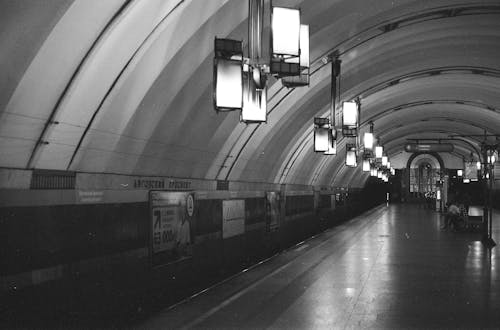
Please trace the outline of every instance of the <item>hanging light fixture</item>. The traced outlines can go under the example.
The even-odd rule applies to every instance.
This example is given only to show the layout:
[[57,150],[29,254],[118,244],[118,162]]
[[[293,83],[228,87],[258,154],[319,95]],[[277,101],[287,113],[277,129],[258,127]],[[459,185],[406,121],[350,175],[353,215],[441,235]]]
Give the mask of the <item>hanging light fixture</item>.
[[362,168],[363,172],[369,172],[370,170],[370,163],[369,159],[364,159],[363,162],[363,166]]
[[388,157],[386,156],[382,156],[382,166],[387,167],[388,159]]
[[349,137],[357,137],[357,132],[359,116],[360,102],[358,98],[357,100],[353,101],[349,101],[343,102],[342,123],[342,132],[344,136]]
[[364,138],[363,139],[365,152],[367,151],[371,151],[373,148],[374,143],[374,139],[373,130],[374,126],[373,122],[370,122],[370,128],[369,132],[365,132],[364,134]]
[[381,159],[383,155],[383,146],[379,145],[378,144],[375,148],[375,157]]
[[346,157],[345,162],[346,166],[351,167],[357,167],[357,152],[356,145],[354,144],[347,144],[346,147]]
[[291,63],[299,63],[300,70],[299,75],[293,76],[286,76],[282,77],[281,81],[284,86],[290,88],[295,87],[308,86],[310,79],[310,74],[309,70],[310,66],[309,57],[309,25],[305,25],[301,24],[300,27],[300,54],[299,59],[295,57],[285,61]]
[[457,177],[461,178],[462,176],[463,178],[463,170],[462,169],[458,169],[457,172]]
[[300,10],[296,9],[279,7],[272,7],[271,12],[271,50],[270,69],[271,73],[278,74],[279,76],[300,75],[300,62],[292,59],[299,59],[300,55]]
[[264,0],[248,0],[249,5],[248,18],[248,58],[243,55],[242,41],[226,39],[215,38],[214,46],[213,101],[216,112],[241,110],[240,121],[247,123],[254,123],[267,122],[267,78],[269,74],[274,74],[279,78],[297,76],[299,80],[288,82],[295,87],[309,85],[309,26],[300,23],[300,10],[296,9],[271,6],[270,29],[270,48],[268,52],[270,56],[269,62],[263,61],[262,52],[262,36],[264,24]]
[[217,111],[222,111],[241,110],[243,103],[243,61],[242,42],[236,40],[215,38],[214,46],[215,50],[214,65],[214,106]]
[[326,156],[327,155],[336,155],[337,151],[337,131],[335,125],[335,116],[336,98],[336,94],[337,78],[340,73],[340,60],[337,58],[331,57],[331,79],[330,94],[331,98],[330,103],[330,128],[328,137],[329,139],[328,146],[328,150],[324,152]]
[[329,137],[330,133],[329,120],[328,118],[324,118],[316,117],[314,120],[314,152],[325,152],[329,150],[329,142],[330,138]]

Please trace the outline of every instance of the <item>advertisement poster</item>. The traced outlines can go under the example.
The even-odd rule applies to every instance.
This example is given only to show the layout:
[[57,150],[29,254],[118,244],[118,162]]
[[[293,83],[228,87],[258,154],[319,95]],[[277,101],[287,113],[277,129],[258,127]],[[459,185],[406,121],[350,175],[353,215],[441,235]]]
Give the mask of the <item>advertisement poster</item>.
[[191,257],[192,253],[191,226],[192,218],[194,211],[194,198],[192,193],[184,192],[158,191],[150,191],[150,197],[151,231],[151,254],[153,266],[161,265]]
[[244,233],[245,229],[245,205],[244,200],[223,200],[223,238],[225,239],[234,236],[239,235]]
[[464,174],[464,178],[473,181],[477,180],[478,178],[477,171],[478,173],[477,167],[475,163],[466,163],[465,168]]
[[280,196],[279,192],[266,192],[266,205],[267,221],[268,231],[272,231],[276,230],[279,226],[280,208]]

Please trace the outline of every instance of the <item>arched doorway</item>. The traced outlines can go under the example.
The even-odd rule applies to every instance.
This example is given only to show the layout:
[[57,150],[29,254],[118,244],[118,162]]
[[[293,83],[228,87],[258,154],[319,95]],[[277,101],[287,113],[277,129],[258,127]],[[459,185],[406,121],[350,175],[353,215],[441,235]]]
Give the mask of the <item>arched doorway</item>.
[[433,194],[435,196],[440,186],[442,172],[443,174],[444,168],[443,162],[439,155],[432,153],[422,153],[420,154],[413,154],[409,159],[407,165],[407,186],[408,188],[407,193],[410,200],[416,201],[423,200],[425,195],[429,193]]

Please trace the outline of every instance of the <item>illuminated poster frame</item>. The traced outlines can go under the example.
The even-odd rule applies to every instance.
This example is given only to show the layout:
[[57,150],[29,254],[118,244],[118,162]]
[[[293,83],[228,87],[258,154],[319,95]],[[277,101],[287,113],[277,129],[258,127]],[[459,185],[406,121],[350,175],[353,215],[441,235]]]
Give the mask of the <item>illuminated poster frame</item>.
[[193,225],[194,225],[195,197],[194,192],[190,191],[182,191],[150,190],[149,195],[149,249],[150,263],[152,267],[156,267],[181,261],[192,257],[194,236]]

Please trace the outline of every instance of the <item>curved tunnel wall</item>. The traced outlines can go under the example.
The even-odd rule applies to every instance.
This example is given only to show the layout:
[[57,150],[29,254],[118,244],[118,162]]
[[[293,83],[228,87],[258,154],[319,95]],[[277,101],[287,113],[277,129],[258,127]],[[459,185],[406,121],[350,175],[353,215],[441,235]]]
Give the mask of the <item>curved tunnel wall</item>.
[[[304,201],[309,211],[338,193],[348,194],[373,183],[360,168],[352,169],[344,165],[345,139],[340,139],[337,157],[330,157],[312,152],[313,117],[326,116],[329,108],[330,66],[321,60],[333,51],[338,51],[342,60],[340,101],[362,97],[361,132],[368,130],[370,120],[375,123],[375,134],[385,146],[392,163],[402,167],[410,156],[401,150],[407,138],[446,138],[453,134],[498,133],[500,101],[498,90],[500,82],[500,6],[497,1],[379,1],[375,2],[314,0],[273,2],[301,8],[304,22],[311,26],[311,83],[309,87],[288,89],[272,77],[269,82],[268,99],[269,116],[266,124],[241,124],[237,113],[215,113],[212,108],[212,61],[214,36],[246,40],[247,26],[247,2],[237,0],[190,1],[186,0],[94,0],[84,1],[54,0],[36,4],[31,1],[6,1],[0,11],[0,68],[7,78],[0,83],[0,207],[3,211],[2,223],[14,237],[20,237],[20,222],[36,223],[37,210],[42,210],[49,228],[53,217],[70,218],[77,222],[86,220],[73,218],[71,209],[82,208],[86,217],[91,218],[103,210],[117,223],[108,227],[119,243],[134,242],[129,248],[144,248],[148,195],[151,189],[190,190],[220,198],[262,198],[269,190]],[[441,155],[447,168],[458,168],[462,158],[470,155],[471,147],[479,148],[482,139],[470,138],[465,142],[456,141],[454,154]],[[101,229],[106,220],[100,214],[94,225]],[[56,251],[61,242],[56,240],[51,248]],[[123,205],[116,215],[111,214]]]
[[[16,69],[17,81],[12,81],[3,94],[4,109],[0,126],[3,154],[1,166],[9,168],[40,168],[84,172],[163,176],[183,178],[316,185],[352,185],[349,174],[339,178],[331,175],[347,171],[338,168],[342,163],[313,154],[309,137],[312,131],[311,117],[325,114],[329,100],[329,65],[323,65],[320,60],[329,50],[339,49],[342,61],[341,100],[362,96],[362,122],[375,118],[375,133],[387,142],[409,134],[402,132],[384,137],[385,133],[428,116],[417,108],[378,116],[389,108],[421,100],[457,100],[444,116],[455,114],[471,127],[457,128],[446,122],[438,124],[444,130],[467,132],[494,131],[498,118],[496,112],[473,111],[463,102],[478,101],[495,110],[499,103],[496,91],[498,77],[488,72],[498,70],[498,4],[473,1],[459,5],[452,1],[440,1],[426,5],[415,1],[397,6],[389,2],[382,2],[374,9],[359,2],[339,3],[303,1],[293,4],[301,7],[304,21],[311,24],[311,42],[312,74],[310,87],[287,90],[272,82],[269,93],[269,122],[264,125],[240,125],[236,113],[216,115],[211,108],[211,63],[213,35],[246,40],[246,4],[238,1],[157,1],[110,1],[99,5],[93,2],[54,2],[52,16],[47,18],[45,35],[38,35],[38,43],[26,42],[13,51],[34,54],[30,65]],[[456,67],[456,75],[443,74],[443,67]],[[10,22],[6,30],[18,30],[20,22]],[[414,128],[425,134],[426,123]],[[412,79],[412,73],[430,71]],[[32,21],[34,14],[27,13],[25,20]]]

